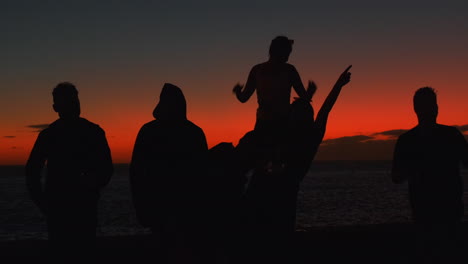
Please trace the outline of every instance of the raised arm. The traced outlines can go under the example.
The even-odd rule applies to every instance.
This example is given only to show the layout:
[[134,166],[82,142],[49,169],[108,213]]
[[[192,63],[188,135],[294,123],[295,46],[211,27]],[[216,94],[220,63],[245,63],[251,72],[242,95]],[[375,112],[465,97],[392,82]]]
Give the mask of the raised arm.
[[326,130],[326,126],[329,114],[335,103],[341,91],[342,87],[349,83],[351,74],[348,70],[353,66],[351,65],[346,68],[346,69],[340,76],[321,107],[316,117],[314,128],[315,132],[314,135],[316,136],[315,140],[320,144],[324,136]]
[[248,77],[245,87],[238,83],[233,89],[233,92],[241,103],[243,103],[247,102],[254,92],[256,88],[256,66],[254,66],[251,70]]
[[308,87],[307,92],[303,85],[302,81],[299,74],[294,66],[292,66],[292,84],[293,88],[299,97],[308,101],[310,101],[312,97],[316,90],[316,87],[314,83],[310,81],[308,83]]
[[39,134],[37,139],[31,152],[25,168],[26,182],[27,189],[30,196],[33,202],[38,206],[42,213],[46,214],[46,205],[45,205],[43,189],[41,182],[41,173],[47,158],[46,151],[46,145],[44,131]]

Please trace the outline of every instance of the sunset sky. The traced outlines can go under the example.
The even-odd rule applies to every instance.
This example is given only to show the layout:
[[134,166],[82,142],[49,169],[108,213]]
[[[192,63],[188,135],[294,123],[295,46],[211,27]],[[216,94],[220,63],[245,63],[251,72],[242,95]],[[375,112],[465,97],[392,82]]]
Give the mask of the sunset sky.
[[349,65],[353,65],[351,83],[344,88],[330,116],[324,144],[318,157],[322,159],[386,159],[391,157],[394,137],[403,130],[413,127],[417,120],[412,108],[412,97],[415,90],[423,86],[432,86],[438,91],[439,107],[439,123],[458,126],[466,135],[468,130],[468,6],[467,0],[453,1],[230,1],[85,1],[16,1],[2,1],[0,8],[0,118],[0,165],[24,164],[41,127],[58,119],[52,108],[52,89],[59,81],[72,81],[79,90],[83,117],[99,125],[105,130],[115,164],[129,162],[136,134],[143,124],[153,119],[152,111],[158,101],[163,83],[169,82],[183,88],[188,104],[188,118],[204,130],[210,147],[222,141],[237,143],[241,136],[253,128],[257,104],[255,95],[247,104],[238,103],[231,91],[236,82],[245,83],[248,73],[253,65],[267,60],[270,41],[277,35],[285,35],[295,40],[290,61],[298,69],[304,84],[313,79],[319,87],[312,104],[317,111],[340,73]]

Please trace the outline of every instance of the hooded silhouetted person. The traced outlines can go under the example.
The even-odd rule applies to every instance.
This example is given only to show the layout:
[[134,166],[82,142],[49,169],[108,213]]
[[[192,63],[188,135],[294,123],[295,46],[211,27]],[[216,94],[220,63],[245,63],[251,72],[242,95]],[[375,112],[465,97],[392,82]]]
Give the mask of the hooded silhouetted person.
[[[113,168],[110,151],[104,132],[99,126],[80,117],[80,104],[77,91],[74,85],[70,83],[59,83],[53,91],[53,108],[58,114],[60,118],[40,132],[26,165],[26,181],[29,192],[34,202],[46,216],[49,238],[52,248],[51,253],[68,258],[65,262],[76,260],[79,251],[81,256],[93,247],[96,232],[97,216],[97,203],[101,189],[108,183],[113,172]],[[44,184],[42,184],[42,169],[46,165]]]
[[194,219],[197,215],[197,203],[201,190],[203,177],[200,173],[201,164],[207,153],[207,143],[203,130],[187,119],[186,114],[186,100],[180,88],[174,85],[166,83],[161,91],[160,100],[153,112],[154,120],[143,125],[137,136],[130,166],[130,177],[134,204],[138,220],[143,226],[151,228],[154,235],[165,247],[173,247],[182,240],[187,238],[193,227]]
[[413,214],[413,219],[421,233],[426,256],[432,256],[433,260],[443,263],[453,263],[447,257],[449,248],[455,248],[454,239],[460,231],[459,227],[463,214],[463,183],[460,174],[460,166],[462,162],[468,168],[468,145],[463,135],[454,127],[442,125],[436,122],[438,112],[437,97],[435,91],[428,86],[417,90],[413,98],[415,112],[418,118],[418,125],[400,136],[395,146],[392,173],[392,178],[395,183],[402,183],[408,180],[410,202]]

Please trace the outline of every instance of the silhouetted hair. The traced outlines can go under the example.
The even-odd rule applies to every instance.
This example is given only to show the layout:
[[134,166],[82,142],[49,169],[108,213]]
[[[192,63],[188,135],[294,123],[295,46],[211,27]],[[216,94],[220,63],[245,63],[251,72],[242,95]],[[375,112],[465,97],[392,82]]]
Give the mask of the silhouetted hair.
[[78,91],[75,86],[75,85],[69,82],[61,82],[54,88],[52,93],[54,101],[54,102],[59,98],[64,98],[77,97],[78,95]]
[[413,100],[414,105],[415,109],[417,109],[424,106],[431,105],[436,105],[437,103],[437,97],[436,92],[433,88],[429,87],[424,87],[417,90],[414,95]]
[[160,96],[160,100],[153,112],[154,117],[159,120],[175,120],[186,119],[186,101],[182,91],[179,87],[169,83],[165,83],[161,92]]
[[294,41],[284,36],[278,36],[272,40],[270,45],[269,52],[270,57],[281,58],[287,58],[290,54],[292,50],[292,45]]
[[291,122],[300,123],[307,123],[314,122],[314,110],[312,106],[308,101],[301,98],[296,98],[291,105],[290,112],[290,120]]

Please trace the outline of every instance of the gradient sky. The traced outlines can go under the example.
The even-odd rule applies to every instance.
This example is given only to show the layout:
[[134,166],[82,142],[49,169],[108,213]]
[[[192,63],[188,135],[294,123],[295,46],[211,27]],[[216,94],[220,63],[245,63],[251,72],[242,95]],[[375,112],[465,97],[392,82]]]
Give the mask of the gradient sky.
[[[314,79],[319,89],[312,104],[318,109],[338,76],[349,64],[353,65],[351,83],[345,87],[330,116],[326,139],[371,137],[375,140],[388,139],[381,132],[412,128],[417,122],[412,109],[412,96],[417,87],[432,86],[438,91],[440,112],[438,122],[450,125],[466,125],[468,109],[468,1],[280,1],[188,1],[2,1],[0,8],[0,118],[0,164],[24,164],[42,124],[52,123],[57,117],[52,108],[51,90],[60,81],[70,81],[76,84],[80,94],[83,117],[100,125],[106,132],[115,163],[129,162],[136,134],[141,126],[152,119],[152,111],[158,100],[162,85],[169,81],[182,88],[188,100],[188,118],[204,129],[210,147],[224,140],[236,144],[242,135],[253,128],[255,120],[256,97],[245,104],[238,103],[231,91],[236,82],[244,83],[252,66],[267,59],[269,42],[277,35],[285,35],[295,40],[290,62],[296,66],[304,83]],[[374,159],[384,148],[359,149],[348,144],[347,154],[322,151],[318,156],[324,159]],[[385,153],[378,157],[389,158],[392,142],[387,140]],[[343,141],[326,141],[325,147]]]

